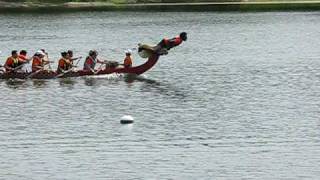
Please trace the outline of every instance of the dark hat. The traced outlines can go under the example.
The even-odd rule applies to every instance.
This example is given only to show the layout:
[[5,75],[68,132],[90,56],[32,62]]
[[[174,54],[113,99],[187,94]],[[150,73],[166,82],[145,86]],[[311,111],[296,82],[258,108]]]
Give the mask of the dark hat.
[[68,53],[66,52],[61,52],[61,56],[65,57],[65,55],[66,57]]
[[13,50],[11,53],[12,55],[17,54],[17,50]]

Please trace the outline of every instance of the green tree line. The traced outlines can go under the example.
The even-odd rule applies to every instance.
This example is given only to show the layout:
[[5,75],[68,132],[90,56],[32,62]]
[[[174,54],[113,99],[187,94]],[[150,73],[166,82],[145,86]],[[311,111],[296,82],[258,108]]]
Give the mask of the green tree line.
[[166,3],[185,2],[189,3],[196,2],[213,2],[226,1],[224,0],[3,0],[1,1],[12,2],[21,2],[40,3],[57,3],[76,2],[101,2],[118,3]]

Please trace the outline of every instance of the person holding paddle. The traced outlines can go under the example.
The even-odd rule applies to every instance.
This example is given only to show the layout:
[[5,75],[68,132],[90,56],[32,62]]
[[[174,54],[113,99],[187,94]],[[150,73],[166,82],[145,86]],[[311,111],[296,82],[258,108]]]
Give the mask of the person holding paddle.
[[25,50],[21,50],[19,53],[19,57],[20,61],[24,63],[28,63],[32,58],[28,58],[27,55],[27,51]]
[[[76,57],[74,59],[73,55],[73,51],[72,50],[68,50],[67,52],[69,56],[69,60],[71,61],[72,67],[72,68],[76,68],[78,65],[78,64],[82,58],[82,56]],[[74,62],[75,60],[78,60],[75,64],[74,66]]]
[[72,66],[72,61],[70,59],[69,53],[67,52],[62,52],[61,55],[62,56],[58,62],[58,66],[57,73],[59,73],[59,74],[64,72],[67,71],[72,68],[73,64]]
[[25,63],[25,62],[19,59],[19,56],[16,50],[14,50],[11,52],[11,56],[7,58],[6,62],[4,66],[6,70],[6,72],[15,72],[17,70],[21,69],[23,64]]
[[43,70],[45,65],[50,64],[48,63],[52,63],[50,62],[52,61],[44,60],[44,58],[46,55],[43,51],[39,50],[41,51],[37,51],[35,55],[33,57],[32,68],[32,72],[37,72],[35,71]]
[[95,50],[90,50],[89,53],[89,57],[88,55],[84,63],[83,70],[86,70],[94,72],[95,65],[98,63],[103,64],[105,64],[105,62],[100,60],[97,58],[98,54],[99,53]]
[[23,65],[24,64],[22,68],[21,67],[22,72],[30,72],[31,70],[31,66],[28,65],[28,64],[32,59],[32,57],[29,57],[28,59],[27,55],[27,51],[25,50],[21,50],[19,53],[19,58],[22,63],[23,61]]

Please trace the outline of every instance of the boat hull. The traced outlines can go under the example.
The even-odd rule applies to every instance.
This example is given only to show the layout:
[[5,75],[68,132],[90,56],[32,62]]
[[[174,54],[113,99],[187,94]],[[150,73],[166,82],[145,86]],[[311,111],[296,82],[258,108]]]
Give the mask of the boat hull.
[[147,61],[143,64],[139,66],[132,67],[126,68],[122,67],[112,68],[108,68],[101,70],[99,70],[94,73],[91,71],[85,70],[71,71],[64,74],[58,74],[57,72],[51,71],[44,71],[32,73],[6,73],[0,74],[0,79],[52,79],[57,78],[76,77],[87,76],[100,75],[111,74],[115,73],[128,74],[134,74],[139,75],[144,73],[152,68],[157,62],[159,58],[159,55],[153,54],[153,55],[149,57]]

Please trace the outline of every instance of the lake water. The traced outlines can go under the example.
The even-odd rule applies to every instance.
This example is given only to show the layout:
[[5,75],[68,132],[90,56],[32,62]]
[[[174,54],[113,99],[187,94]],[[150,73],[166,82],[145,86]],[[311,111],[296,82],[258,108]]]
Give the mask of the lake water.
[[[78,55],[85,56],[90,49],[98,49],[101,58],[122,61],[125,49],[135,47],[140,42],[155,44],[164,37],[172,37],[183,31],[188,31],[189,40],[171,51],[169,55],[161,57],[157,65],[151,70],[134,80],[114,75],[100,78],[78,78],[55,80],[35,81],[0,80],[1,105],[0,110],[0,179],[177,179],[318,179],[320,175],[320,40],[320,12],[228,13],[205,13],[167,12],[161,13],[107,12],[62,14],[0,14],[0,31],[1,65],[13,49],[26,49],[32,54],[40,48],[46,48],[52,60],[58,61],[60,51],[71,49]],[[133,125],[122,125],[118,122],[123,115],[131,115],[136,119]],[[145,62],[134,53],[134,65]]]

